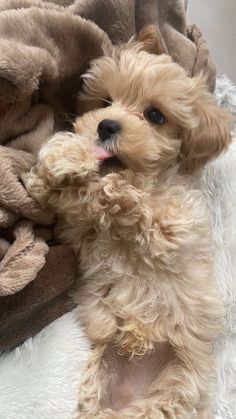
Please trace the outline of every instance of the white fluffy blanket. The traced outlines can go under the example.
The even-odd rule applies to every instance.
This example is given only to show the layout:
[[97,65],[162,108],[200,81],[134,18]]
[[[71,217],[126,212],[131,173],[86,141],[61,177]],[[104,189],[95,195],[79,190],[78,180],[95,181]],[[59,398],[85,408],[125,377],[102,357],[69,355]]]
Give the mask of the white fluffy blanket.
[[[82,369],[89,353],[89,345],[82,331],[76,323],[74,313],[68,313],[46,328],[36,337],[27,341],[24,345],[12,352],[0,357],[0,419],[74,419],[78,401],[78,388]],[[202,188],[207,200],[212,216],[212,222],[215,238],[215,255],[218,281],[226,305],[226,314],[224,336],[216,345],[216,349],[219,369],[218,394],[215,401],[215,419],[236,419],[236,254],[236,133],[235,140],[227,154],[210,164],[204,174],[202,181]],[[221,105],[230,107],[232,111],[236,112],[236,89],[225,76],[218,79],[216,93],[218,100]]]
[[81,374],[81,371],[89,355],[89,345],[85,337],[81,328],[76,324],[74,312],[65,315],[47,327],[34,338],[27,341],[20,347],[8,354],[0,356],[0,419],[74,419],[78,403],[78,391]]
[[[219,285],[224,299],[226,311],[225,322],[224,335],[220,341],[216,343],[216,349],[218,364],[219,379],[218,380],[218,393],[215,402],[215,419],[236,419],[236,129],[234,135],[234,140],[228,152],[214,162],[209,165],[204,174],[202,181],[202,188],[205,195],[211,212],[215,243],[215,253],[216,273]],[[216,96],[219,104],[224,107],[228,107],[236,115],[236,88],[226,76],[221,76],[217,81]]]

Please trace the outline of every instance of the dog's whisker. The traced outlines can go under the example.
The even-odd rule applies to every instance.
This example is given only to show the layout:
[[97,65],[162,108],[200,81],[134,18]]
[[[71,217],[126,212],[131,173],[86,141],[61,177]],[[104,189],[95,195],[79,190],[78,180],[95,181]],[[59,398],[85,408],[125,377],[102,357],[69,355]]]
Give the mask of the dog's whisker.
[[77,114],[69,113],[62,112],[61,115],[64,120],[71,123],[72,124],[73,124],[75,120],[78,116]]
[[98,99],[106,103],[111,104],[112,103],[111,100],[105,99],[107,98],[98,97]]

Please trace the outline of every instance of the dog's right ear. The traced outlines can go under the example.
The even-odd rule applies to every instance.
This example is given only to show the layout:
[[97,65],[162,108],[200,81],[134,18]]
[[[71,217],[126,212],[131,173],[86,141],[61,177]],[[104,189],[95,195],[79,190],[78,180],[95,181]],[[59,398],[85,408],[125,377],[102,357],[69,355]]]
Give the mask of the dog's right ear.
[[167,52],[162,36],[157,26],[155,25],[145,25],[139,32],[137,38],[138,42],[140,42],[143,44],[143,48],[146,52],[157,55],[166,54]]

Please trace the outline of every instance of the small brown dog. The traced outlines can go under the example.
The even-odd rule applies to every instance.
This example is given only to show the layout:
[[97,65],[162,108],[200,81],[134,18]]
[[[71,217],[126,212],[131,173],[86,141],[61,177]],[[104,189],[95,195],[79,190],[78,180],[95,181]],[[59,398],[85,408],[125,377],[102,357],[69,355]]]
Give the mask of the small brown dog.
[[24,178],[27,189],[36,200],[57,214],[58,222],[56,231],[59,238],[73,247],[78,254],[81,276],[75,296],[80,318],[93,345],[93,350],[80,391],[80,418],[127,418],[178,419],[211,418],[209,404],[214,378],[213,341],[219,332],[222,307],[217,291],[213,268],[211,232],[208,215],[203,199],[192,174],[227,148],[230,142],[229,124],[230,117],[216,106],[201,77],[188,78],[182,68],[165,55],[156,55],[146,52],[155,40],[153,33],[146,30],[141,43],[130,43],[93,62],[90,70],[84,77],[85,85],[80,105],[86,112],[75,122],[75,133],[57,133],[41,150],[37,165]]

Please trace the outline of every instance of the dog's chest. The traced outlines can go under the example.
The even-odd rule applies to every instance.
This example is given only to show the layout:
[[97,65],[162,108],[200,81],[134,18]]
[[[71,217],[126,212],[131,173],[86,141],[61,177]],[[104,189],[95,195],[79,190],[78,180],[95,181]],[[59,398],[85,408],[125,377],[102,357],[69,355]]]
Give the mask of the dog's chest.
[[148,245],[147,232],[133,231],[131,232],[128,228],[127,231],[116,230],[114,227],[105,231],[92,231],[82,239],[79,255],[80,255],[80,261],[85,269],[91,270],[92,265],[95,270],[100,270],[109,274],[120,276],[131,276],[139,274],[144,270],[146,274],[148,270],[148,262],[151,257],[150,250]]

